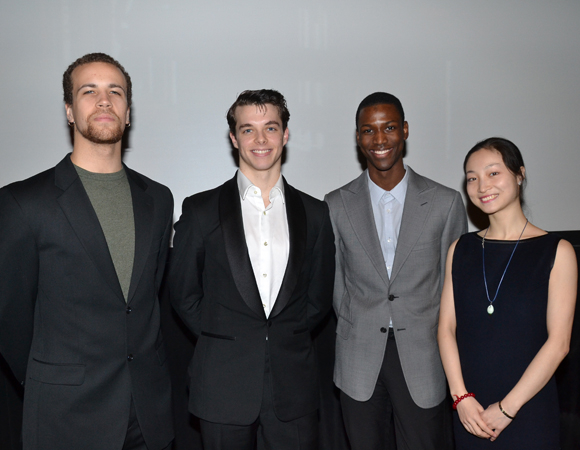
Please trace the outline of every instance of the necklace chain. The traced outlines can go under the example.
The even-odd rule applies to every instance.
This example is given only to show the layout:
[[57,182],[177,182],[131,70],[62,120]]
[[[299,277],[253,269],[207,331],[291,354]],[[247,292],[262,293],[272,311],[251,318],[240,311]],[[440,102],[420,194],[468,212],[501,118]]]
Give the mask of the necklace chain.
[[485,238],[489,230],[489,226],[487,229],[483,237],[482,244],[482,249],[483,271],[484,282],[486,293],[487,298],[489,302],[489,305],[487,309],[488,314],[493,314],[494,310],[493,303],[496,299],[498,295],[500,287],[519,243],[521,239],[529,221],[527,220],[518,239],[516,243],[500,280],[493,299],[494,300],[490,299],[487,281],[486,277],[485,260]]

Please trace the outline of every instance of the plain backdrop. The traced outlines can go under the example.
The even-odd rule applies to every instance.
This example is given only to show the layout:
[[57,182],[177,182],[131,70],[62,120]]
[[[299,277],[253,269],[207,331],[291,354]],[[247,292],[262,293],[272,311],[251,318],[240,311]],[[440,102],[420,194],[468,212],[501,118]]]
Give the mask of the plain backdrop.
[[373,91],[387,91],[401,98],[409,125],[406,163],[420,173],[461,191],[463,184],[462,164],[465,153],[478,141],[496,134],[514,141],[524,155],[528,177],[527,201],[530,220],[546,230],[580,229],[578,201],[580,160],[578,134],[580,123],[580,0],[487,0],[482,2],[415,0],[321,0],[265,1],[107,0],[99,2],[84,0],[0,0],[0,185],[23,179],[54,165],[72,148],[62,100],[61,74],[72,61],[88,52],[105,52],[122,62],[134,81],[132,119],[124,160],[129,166],[169,186],[175,195],[177,220],[185,196],[217,186],[232,176],[235,170],[224,113],[243,89],[274,88],[285,94],[291,114],[289,142],[283,172],[292,185],[318,198],[356,177],[362,171],[356,154],[354,114],[360,100]]

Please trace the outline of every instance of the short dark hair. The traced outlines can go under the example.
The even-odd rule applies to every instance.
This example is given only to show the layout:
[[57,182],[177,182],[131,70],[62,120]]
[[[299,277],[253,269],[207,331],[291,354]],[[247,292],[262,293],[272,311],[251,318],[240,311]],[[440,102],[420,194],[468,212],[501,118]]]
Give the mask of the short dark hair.
[[476,145],[469,150],[464,160],[463,169],[465,174],[467,163],[472,154],[482,149],[493,150],[499,152],[506,167],[513,175],[522,177],[522,184],[519,186],[520,190],[520,201],[523,205],[523,192],[526,181],[526,178],[522,172],[521,168],[525,166],[520,150],[514,143],[504,138],[496,137],[491,137],[477,143]]
[[127,89],[126,95],[128,107],[131,107],[132,97],[132,84],[130,76],[119,62],[107,54],[101,53],[89,53],[79,58],[71,64],[63,74],[63,86],[64,100],[65,104],[72,105],[73,99],[73,90],[72,73],[74,69],[82,65],[96,62],[107,63],[116,67],[121,71],[125,78]]
[[401,122],[405,122],[405,117],[403,108],[401,103],[399,99],[393,95],[388,93],[382,92],[376,92],[369,95],[362,100],[358,107],[356,112],[355,119],[356,128],[358,131],[358,122],[360,113],[365,107],[372,106],[382,104],[394,105],[399,113],[401,118]]
[[235,112],[236,108],[242,106],[255,105],[261,107],[267,104],[271,104],[277,108],[282,124],[283,131],[286,130],[290,115],[284,96],[279,91],[268,89],[262,89],[260,90],[249,90],[243,91],[229,109],[226,116],[229,127],[231,133],[235,136],[235,129],[236,125]]

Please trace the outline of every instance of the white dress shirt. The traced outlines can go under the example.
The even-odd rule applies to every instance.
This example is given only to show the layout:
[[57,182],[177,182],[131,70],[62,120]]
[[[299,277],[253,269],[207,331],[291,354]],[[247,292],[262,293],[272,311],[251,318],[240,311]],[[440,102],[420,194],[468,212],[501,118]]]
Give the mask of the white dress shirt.
[[241,199],[241,204],[244,232],[250,259],[266,317],[268,317],[274,305],[280,289],[287,265],[289,252],[289,235],[282,177],[279,178],[276,184],[269,193],[270,204],[265,208],[260,188],[254,185],[242,172],[238,170],[237,181]]
[[[387,271],[390,279],[402,218],[404,205],[408,183],[408,172],[405,165],[406,172],[402,180],[390,191],[386,191],[377,185],[368,177],[368,185],[375,223],[380,242],[384,260]],[[392,319],[390,325],[392,328]]]

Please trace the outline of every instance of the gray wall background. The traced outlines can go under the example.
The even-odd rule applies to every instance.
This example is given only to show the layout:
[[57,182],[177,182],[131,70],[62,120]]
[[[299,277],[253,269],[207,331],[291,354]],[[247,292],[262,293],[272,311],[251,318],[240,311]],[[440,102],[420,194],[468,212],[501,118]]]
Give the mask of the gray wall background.
[[109,53],[124,65],[134,80],[132,124],[125,163],[172,188],[178,218],[184,196],[214,187],[233,175],[235,167],[227,137],[226,110],[244,89],[275,88],[286,96],[291,114],[290,137],[283,173],[293,185],[319,198],[360,174],[354,138],[354,114],[359,101],[371,92],[382,90],[398,95],[404,106],[410,129],[406,162],[418,172],[459,190],[463,185],[462,162],[467,150],[480,140],[496,134],[512,140],[522,149],[529,177],[527,200],[531,221],[548,230],[579,229],[580,154],[577,133],[580,128],[580,2],[576,0],[487,0],[483,2],[412,0],[325,0],[263,1],[107,0],[100,2],[81,0],[0,0],[0,185],[22,179],[56,164],[71,148],[62,99],[61,76],[68,65],[79,56],[96,50]]

